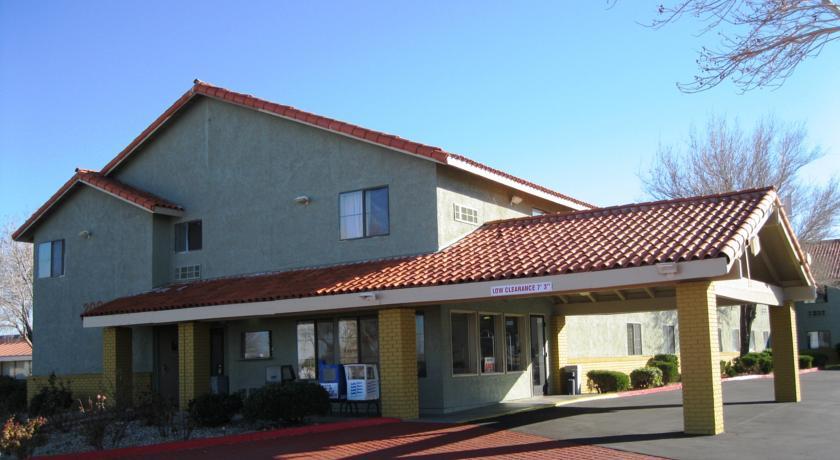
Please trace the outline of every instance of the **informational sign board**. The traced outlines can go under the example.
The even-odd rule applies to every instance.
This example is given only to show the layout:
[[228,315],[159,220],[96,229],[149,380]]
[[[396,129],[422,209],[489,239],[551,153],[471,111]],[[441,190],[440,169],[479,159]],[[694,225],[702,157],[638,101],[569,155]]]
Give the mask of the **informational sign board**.
[[531,283],[497,286],[491,288],[491,296],[502,296],[517,295],[530,294],[542,292],[547,292],[552,290],[552,282],[542,282],[540,283]]

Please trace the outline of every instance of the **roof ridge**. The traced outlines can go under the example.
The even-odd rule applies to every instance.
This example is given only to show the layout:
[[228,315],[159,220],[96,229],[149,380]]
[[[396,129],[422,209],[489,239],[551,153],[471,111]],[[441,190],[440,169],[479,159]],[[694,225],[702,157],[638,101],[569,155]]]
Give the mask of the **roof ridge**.
[[688,202],[700,202],[706,200],[751,194],[761,192],[775,191],[775,186],[767,186],[769,187],[747,189],[692,197],[684,197],[653,201],[643,202],[636,202],[586,210],[574,211],[562,214],[558,213],[553,213],[536,216],[525,216],[506,219],[500,219],[486,222],[482,225],[491,226],[528,221],[552,220],[559,219],[584,218],[590,215],[598,215],[636,207],[658,207],[666,205],[677,204]]

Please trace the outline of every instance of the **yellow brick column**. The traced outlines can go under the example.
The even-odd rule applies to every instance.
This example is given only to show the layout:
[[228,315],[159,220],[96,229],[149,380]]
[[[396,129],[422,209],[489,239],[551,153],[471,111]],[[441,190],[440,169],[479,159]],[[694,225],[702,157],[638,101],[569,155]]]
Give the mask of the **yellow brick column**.
[[790,302],[783,306],[770,306],[769,311],[772,342],[775,398],[776,402],[799,402],[801,398],[798,368],[798,358],[795,303]]
[[691,434],[715,435],[724,431],[723,409],[720,376],[718,338],[717,334],[718,322],[715,293],[711,282],[695,282],[676,285],[676,294],[680,342],[683,394],[684,432]]
[[201,395],[209,393],[210,389],[210,348],[209,327],[207,323],[195,322],[178,323],[178,354],[179,360],[178,364],[179,380],[179,406],[181,410],[187,410],[190,401]]
[[380,379],[382,415],[386,417],[393,417],[405,419],[415,419],[419,417],[419,395],[417,370],[415,318],[415,309],[405,308],[378,310],[379,349],[380,357]]
[[566,322],[566,315],[553,315],[550,320],[550,357],[549,364],[551,367],[551,394],[563,394],[563,390],[565,385],[565,380],[563,371],[563,367],[568,365],[568,344]]
[[131,406],[133,399],[132,329],[123,327],[108,327],[103,329],[103,365],[102,384],[103,388],[98,391],[104,391],[118,407]]

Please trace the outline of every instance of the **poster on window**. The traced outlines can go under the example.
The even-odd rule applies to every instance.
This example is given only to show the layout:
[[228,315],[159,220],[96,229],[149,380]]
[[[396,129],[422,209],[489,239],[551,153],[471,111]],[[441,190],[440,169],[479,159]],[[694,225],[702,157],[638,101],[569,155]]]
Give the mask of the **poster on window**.
[[495,357],[484,357],[483,366],[483,372],[488,373],[496,372],[495,371]]

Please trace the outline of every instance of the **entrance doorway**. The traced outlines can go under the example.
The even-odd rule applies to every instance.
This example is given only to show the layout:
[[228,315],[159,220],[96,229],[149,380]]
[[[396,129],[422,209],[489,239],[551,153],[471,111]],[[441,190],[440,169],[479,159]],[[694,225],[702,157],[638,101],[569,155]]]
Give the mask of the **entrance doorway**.
[[547,394],[547,375],[546,370],[547,344],[545,340],[545,321],[543,316],[534,315],[530,317],[530,336],[531,352],[532,374],[533,396],[541,396]]
[[154,334],[155,346],[154,344],[155,357],[154,380],[157,393],[164,399],[176,404],[178,403],[179,394],[178,387],[178,330],[177,325],[169,325],[155,327]]

